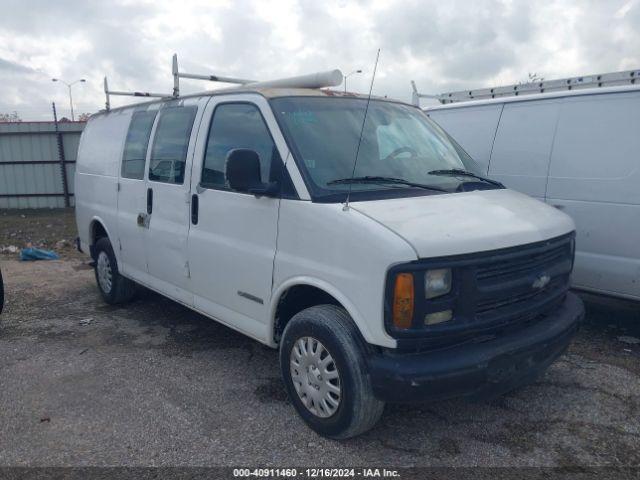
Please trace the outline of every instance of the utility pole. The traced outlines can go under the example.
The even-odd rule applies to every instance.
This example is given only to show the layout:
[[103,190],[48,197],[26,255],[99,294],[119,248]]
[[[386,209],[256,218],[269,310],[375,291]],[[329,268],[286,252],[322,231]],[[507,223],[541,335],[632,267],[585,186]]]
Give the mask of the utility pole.
[[52,107],[56,137],[58,149],[58,157],[60,166],[61,178],[62,182],[65,207],[70,207],[70,196],[67,176],[66,167],[66,160],[65,156],[62,132],[59,129],[55,102],[53,102]]
[[72,93],[72,86],[79,82],[83,83],[87,81],[84,79],[79,79],[73,82],[69,83],[61,79],[56,78],[52,78],[52,82],[60,82],[66,85],[68,89],[70,106],[71,116],[71,120],[75,122],[74,113]]

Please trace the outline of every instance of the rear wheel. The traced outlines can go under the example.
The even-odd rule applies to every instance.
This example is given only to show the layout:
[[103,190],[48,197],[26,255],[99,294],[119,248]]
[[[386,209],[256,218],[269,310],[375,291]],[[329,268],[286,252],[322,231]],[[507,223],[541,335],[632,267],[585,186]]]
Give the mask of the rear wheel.
[[376,399],[373,395],[364,359],[364,353],[355,327],[345,310],[332,304],[311,307],[296,314],[287,325],[283,333],[280,349],[280,366],[287,392],[298,413],[309,426],[321,435],[336,439],[343,439],[357,436],[373,427],[382,414],[384,403]]
[[98,287],[105,301],[110,304],[117,304],[126,302],[130,300],[135,296],[136,290],[136,284],[130,280],[120,275],[112,246],[108,238],[104,237],[98,240],[95,245],[95,274]]

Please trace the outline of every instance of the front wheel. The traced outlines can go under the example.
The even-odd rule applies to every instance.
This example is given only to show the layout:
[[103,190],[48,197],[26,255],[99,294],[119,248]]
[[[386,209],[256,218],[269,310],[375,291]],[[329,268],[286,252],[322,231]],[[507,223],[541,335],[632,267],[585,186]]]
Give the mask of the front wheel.
[[110,304],[117,304],[126,302],[130,300],[135,296],[136,290],[136,284],[130,280],[120,275],[112,246],[108,238],[104,237],[98,240],[95,245],[95,275],[98,287],[105,301]]
[[353,324],[345,310],[332,304],[311,307],[296,314],[287,325],[283,333],[280,349],[280,366],[287,392],[298,413],[311,428],[321,435],[336,439],[344,439],[356,436],[372,428],[383,413],[384,403],[376,399],[373,395],[364,359],[364,353]]

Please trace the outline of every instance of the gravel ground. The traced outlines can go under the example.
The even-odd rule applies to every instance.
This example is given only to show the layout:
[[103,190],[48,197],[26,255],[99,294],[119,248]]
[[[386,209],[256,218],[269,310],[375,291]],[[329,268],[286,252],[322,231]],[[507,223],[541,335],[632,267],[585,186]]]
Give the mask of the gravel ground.
[[74,255],[75,251],[74,240],[77,235],[76,231],[74,209],[26,209],[24,210],[1,210],[0,215],[0,254],[13,255],[22,248],[29,246],[54,250],[63,256]]
[[[8,302],[0,319],[0,465],[42,466],[131,465],[209,466],[347,466],[351,465],[406,466],[640,466],[640,344],[640,307],[590,298],[587,322],[568,351],[538,382],[486,404],[457,401],[410,406],[388,405],[377,428],[358,438],[342,442],[323,439],[304,426],[286,397],[279,376],[276,352],[154,293],[146,292],[128,306],[114,307],[102,303],[87,259],[65,247],[61,261],[19,263],[14,255],[0,255]],[[0,216],[0,245],[26,243],[25,232],[50,246],[74,233],[69,211],[17,213]],[[42,237],[41,225],[50,225],[51,236]],[[11,236],[17,225],[23,233]]]

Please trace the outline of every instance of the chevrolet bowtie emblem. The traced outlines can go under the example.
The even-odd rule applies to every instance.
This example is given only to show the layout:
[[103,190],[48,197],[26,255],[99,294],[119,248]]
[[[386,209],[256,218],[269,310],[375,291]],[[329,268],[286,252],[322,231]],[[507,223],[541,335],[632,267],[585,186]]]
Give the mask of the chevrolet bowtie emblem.
[[532,287],[536,289],[542,289],[548,285],[551,280],[551,276],[544,274],[546,275],[541,275],[536,278],[532,284]]

